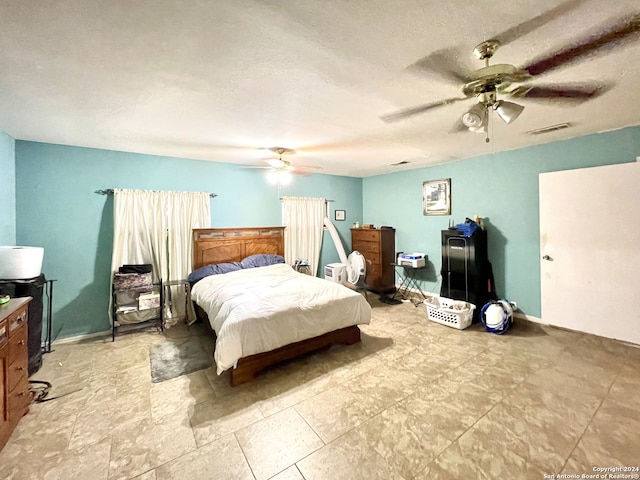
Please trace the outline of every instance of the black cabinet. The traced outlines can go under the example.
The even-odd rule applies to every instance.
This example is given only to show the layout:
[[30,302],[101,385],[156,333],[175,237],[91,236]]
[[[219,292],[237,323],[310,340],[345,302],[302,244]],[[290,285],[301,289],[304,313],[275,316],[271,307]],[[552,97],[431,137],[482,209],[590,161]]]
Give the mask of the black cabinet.
[[483,230],[476,230],[471,236],[467,237],[455,229],[443,230],[441,235],[442,243],[442,283],[440,295],[449,298],[466,301],[476,305],[475,317],[477,320],[480,309],[489,301],[496,299],[492,270],[487,251],[487,232]]
[[29,279],[5,280],[0,280],[0,294],[7,294],[13,298],[31,297],[32,299],[28,306],[28,375],[30,376],[36,373],[42,367],[42,336],[43,314],[43,292],[46,281],[44,273],[36,277]]

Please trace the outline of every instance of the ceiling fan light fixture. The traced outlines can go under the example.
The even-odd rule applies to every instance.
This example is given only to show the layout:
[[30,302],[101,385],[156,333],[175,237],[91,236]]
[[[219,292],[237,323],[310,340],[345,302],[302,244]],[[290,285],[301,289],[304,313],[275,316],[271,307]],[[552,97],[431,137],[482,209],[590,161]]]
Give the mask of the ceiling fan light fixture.
[[278,183],[279,177],[278,172],[276,171],[269,171],[266,173],[266,177],[269,183],[274,184],[274,185]]
[[463,115],[462,120],[463,124],[470,129],[475,128],[481,127],[484,123],[485,113],[485,106],[481,103],[477,103]]
[[292,181],[292,175],[290,172],[286,171],[280,171],[279,173],[278,171],[280,185],[284,186],[289,185]]
[[289,185],[292,181],[293,177],[289,171],[283,170],[271,170],[266,173],[266,177],[269,183],[276,185],[280,187]]
[[486,123],[477,127],[470,127],[467,129],[471,132],[481,134],[487,133]]
[[494,104],[494,109],[500,117],[505,123],[509,124],[516,120],[523,110],[524,110],[524,106],[511,102],[499,100]]

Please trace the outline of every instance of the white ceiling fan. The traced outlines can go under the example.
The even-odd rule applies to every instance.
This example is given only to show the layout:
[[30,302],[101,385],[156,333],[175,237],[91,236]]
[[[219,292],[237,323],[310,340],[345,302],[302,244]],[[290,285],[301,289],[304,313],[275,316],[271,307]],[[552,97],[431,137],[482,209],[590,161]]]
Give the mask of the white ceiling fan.
[[294,165],[289,161],[282,158],[284,156],[292,155],[296,153],[295,150],[282,147],[271,147],[267,149],[277,155],[277,158],[270,158],[263,161],[267,164],[265,165],[253,165],[245,167],[248,168],[267,169],[272,176],[276,176],[279,174],[291,174],[304,176],[308,176],[319,170],[322,170],[322,167],[311,165]]
[[498,48],[516,39],[582,4],[585,0],[570,0],[555,8],[477,45],[473,51],[477,59],[484,62],[484,66],[471,72],[467,71],[455,62],[456,54],[449,50],[437,51],[413,64],[410,69],[434,73],[446,80],[459,86],[462,95],[401,110],[382,116],[383,121],[392,122],[427,112],[436,108],[475,98],[475,102],[461,117],[456,130],[486,133],[489,112],[494,110],[505,123],[510,124],[522,113],[524,106],[499,98],[504,96],[529,100],[560,102],[574,104],[591,100],[607,91],[610,86],[603,83],[581,81],[577,83],[540,85],[530,83],[546,73],[586,59],[591,55],[619,47],[640,37],[640,14],[636,13],[620,19],[613,24],[602,28],[597,34],[587,35],[576,42],[565,46],[556,51],[533,60],[520,67],[509,64],[490,64],[490,60]]

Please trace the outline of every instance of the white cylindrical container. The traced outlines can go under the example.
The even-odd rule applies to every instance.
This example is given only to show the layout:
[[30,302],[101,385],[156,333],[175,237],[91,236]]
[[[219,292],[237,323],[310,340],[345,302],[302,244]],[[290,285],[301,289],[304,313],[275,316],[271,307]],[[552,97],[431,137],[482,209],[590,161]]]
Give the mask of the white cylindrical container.
[[26,279],[38,277],[41,273],[44,251],[44,247],[18,246],[0,246],[0,279],[8,280],[21,279]]

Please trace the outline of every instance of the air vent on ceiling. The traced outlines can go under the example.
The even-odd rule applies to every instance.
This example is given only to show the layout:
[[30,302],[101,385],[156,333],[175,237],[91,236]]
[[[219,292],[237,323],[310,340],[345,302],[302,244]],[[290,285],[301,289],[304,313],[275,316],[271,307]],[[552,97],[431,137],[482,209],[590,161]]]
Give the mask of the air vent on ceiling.
[[525,132],[530,135],[537,135],[551,132],[567,128],[568,128],[572,125],[569,123],[561,123],[563,124],[559,124],[541,128],[539,129],[529,131]]
[[411,163],[408,161],[404,160],[396,163],[390,164],[390,166],[398,166],[405,165]]

